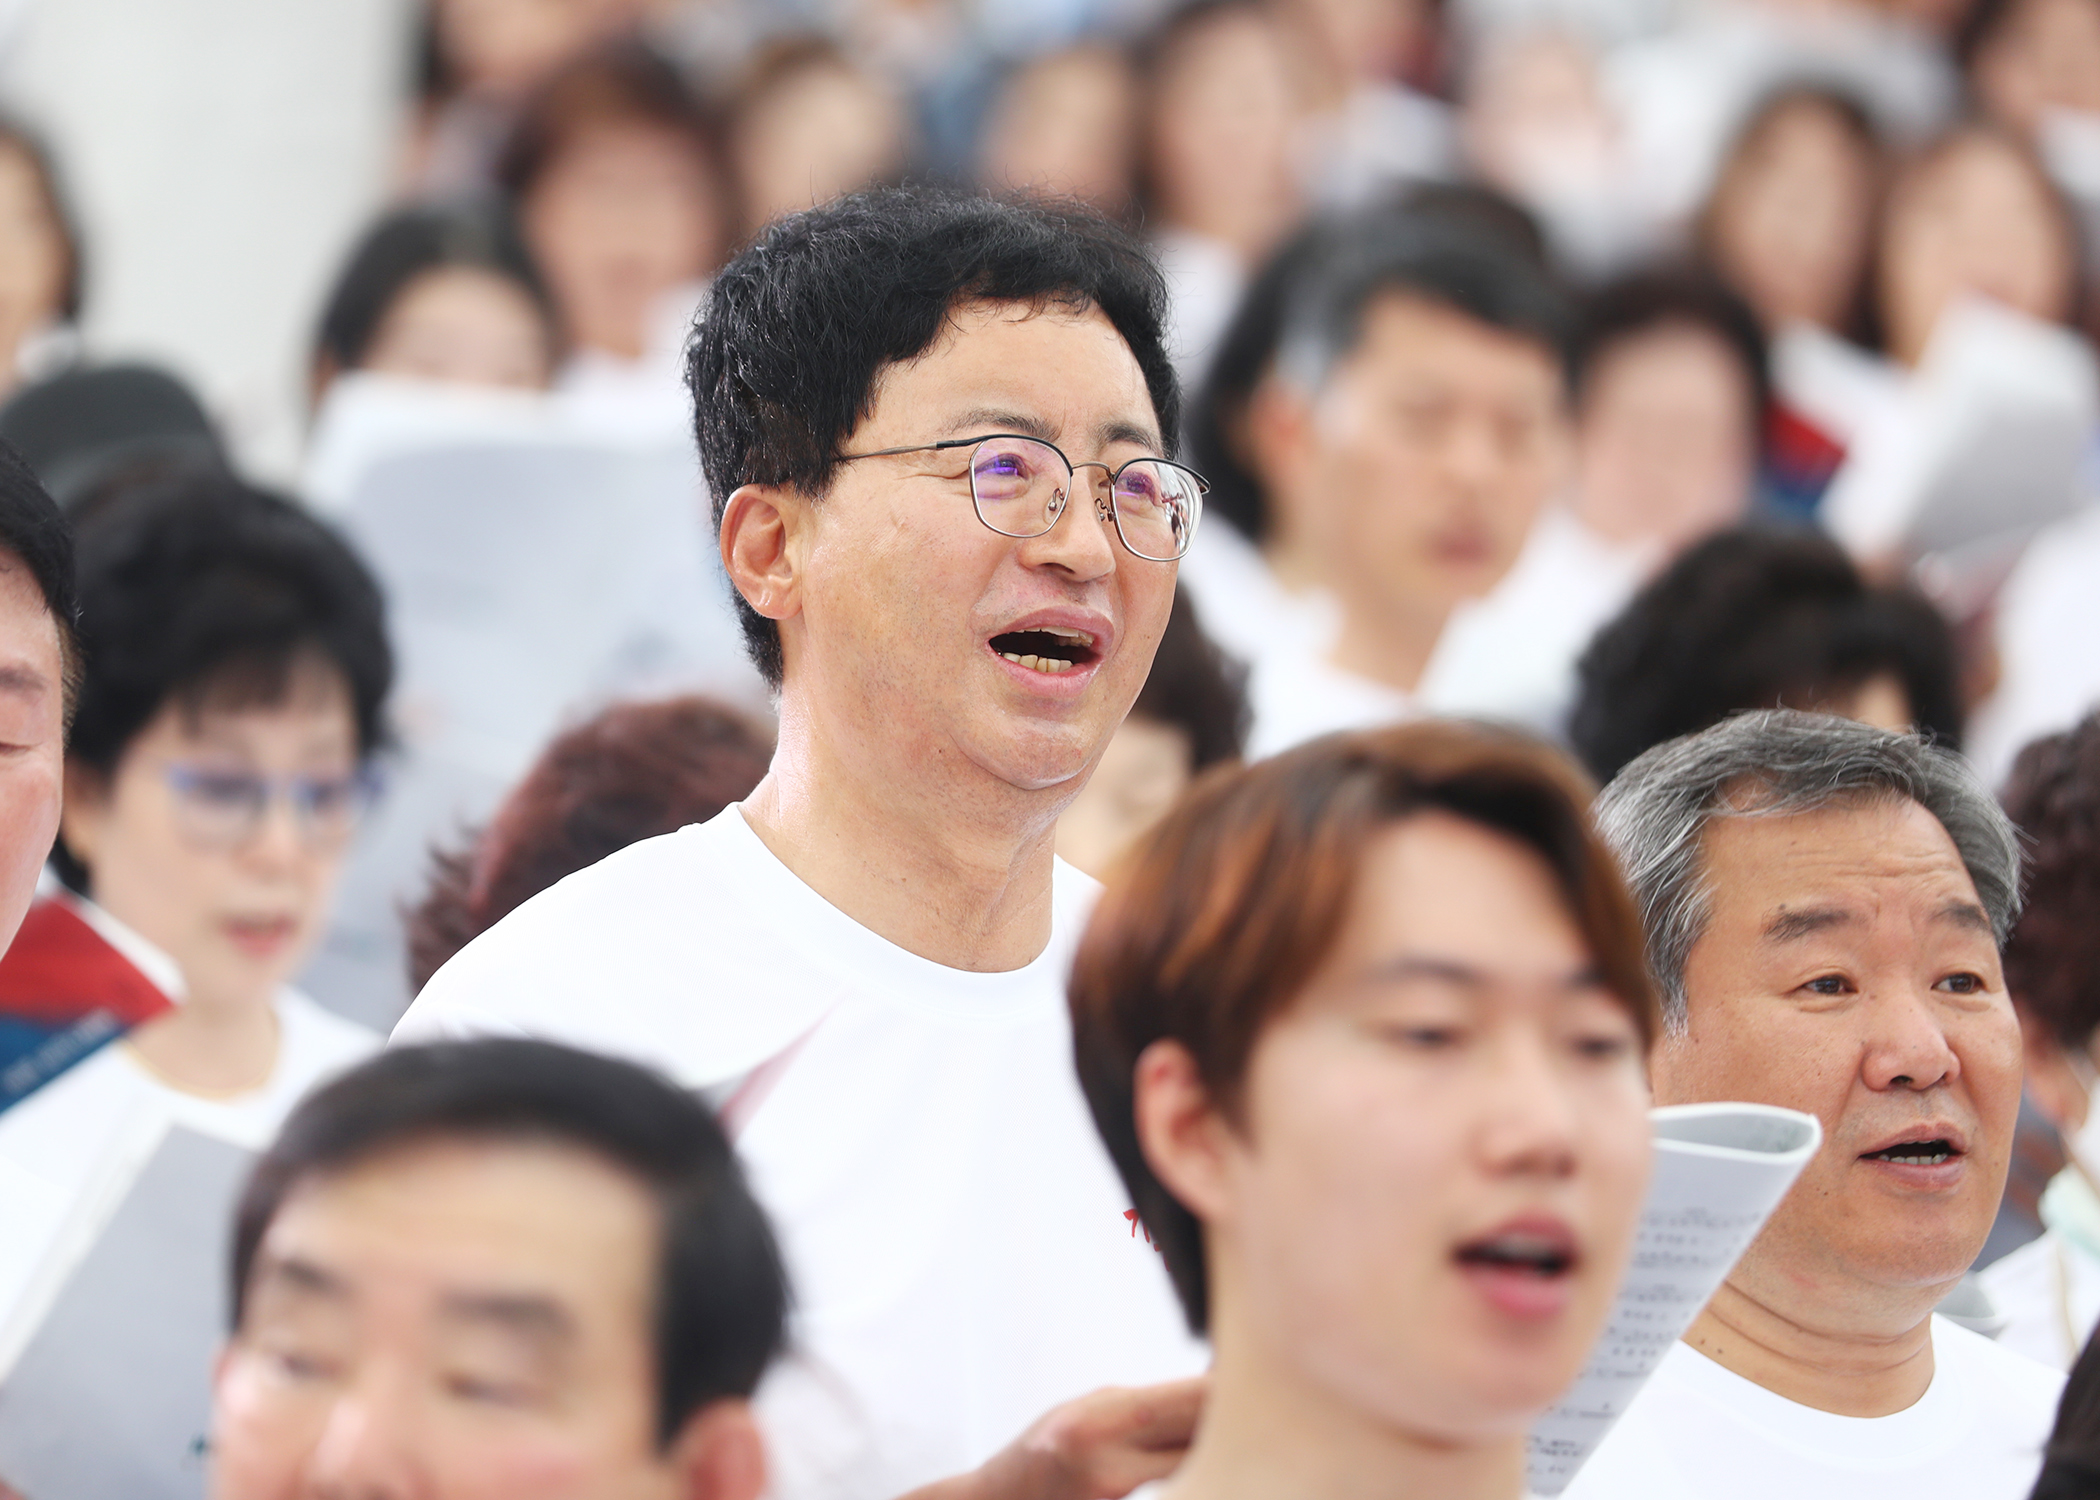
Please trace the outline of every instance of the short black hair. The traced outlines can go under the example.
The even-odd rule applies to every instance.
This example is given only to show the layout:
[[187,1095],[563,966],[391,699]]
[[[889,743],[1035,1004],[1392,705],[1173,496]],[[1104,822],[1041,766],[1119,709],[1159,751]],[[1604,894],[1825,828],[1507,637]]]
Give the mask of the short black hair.
[[484,271],[510,281],[530,299],[547,331],[550,354],[556,352],[558,324],[551,296],[520,235],[508,207],[496,200],[478,200],[460,203],[417,205],[389,212],[367,230],[340,271],[324,309],[316,339],[315,365],[341,372],[361,367],[387,314],[410,283],[428,272],[452,268]]
[[1959,749],[1963,719],[1952,630],[1933,604],[1909,588],[1871,586],[1843,550],[1826,536],[1808,530],[1747,527],[1720,532],[1693,546],[1641,590],[1619,616],[1604,626],[1579,660],[1579,693],[1568,724],[1571,745],[1601,783],[1655,744],[1708,727],[1741,710],[1814,707],[1886,673],[1902,683],[1917,730],[1946,748]]
[[1360,343],[1371,306],[1383,295],[1400,294],[1429,302],[1543,346],[1565,370],[1570,347],[1571,307],[1554,280],[1505,236],[1473,221],[1443,214],[1379,208],[1338,222],[1315,274],[1300,278],[1287,298],[1277,353],[1279,371],[1307,386],[1317,384]]
[[1585,302],[1575,335],[1572,360],[1576,401],[1580,403],[1598,363],[1627,340],[1668,328],[1687,327],[1709,334],[1726,347],[1741,367],[1751,395],[1751,408],[1746,414],[1754,432],[1760,432],[1772,391],[1767,342],[1755,313],[1742,298],[1709,271],[1688,266],[1647,269],[1629,274],[1604,285]]
[[1203,630],[1196,607],[1186,588],[1177,583],[1168,622],[1155,653],[1149,673],[1131,709],[1131,715],[1177,728],[1189,737],[1192,772],[1241,758],[1252,718],[1247,693],[1248,666],[1223,651]]
[[[1220,340],[1189,413],[1187,433],[1192,462],[1210,484],[1205,507],[1254,542],[1266,540],[1271,521],[1264,487],[1243,445],[1249,399],[1275,367],[1280,348],[1306,320],[1326,318],[1340,346],[1326,350],[1323,364],[1339,357],[1361,332],[1364,309],[1378,291],[1400,289],[1538,339],[1565,360],[1571,333],[1571,312],[1544,257],[1544,234],[1524,209],[1487,188],[1420,184],[1393,203],[1312,219],[1287,240],[1249,283]],[[1337,266],[1349,265],[1347,286],[1335,284]]]
[[[1078,204],[975,195],[950,187],[921,185],[871,190],[778,221],[725,267],[713,283],[688,349],[687,368],[699,451],[718,526],[729,495],[745,483],[787,485],[816,497],[828,489],[842,444],[874,408],[878,376],[886,367],[918,358],[939,340],[958,304],[981,301],[1100,311],[1124,338],[1144,377],[1165,442],[1173,446],[1181,399],[1165,344],[1166,286],[1154,260],[1128,232]],[[735,604],[750,654],[769,683],[779,687],[784,669],[778,628],[738,597]]]
[[719,1125],[699,1098],[636,1064],[536,1040],[499,1038],[391,1048],[314,1091],[295,1109],[251,1174],[235,1215],[230,1269],[232,1328],[241,1329],[254,1262],[272,1222],[290,1194],[305,1182],[346,1172],[395,1151],[444,1139],[573,1146],[598,1156],[648,1189],[662,1219],[654,1323],[658,1443],[668,1446],[691,1415],[717,1399],[749,1396],[782,1343],[790,1293],[778,1248]]
[[77,612],[72,529],[58,506],[16,449],[0,440],[0,550],[20,560],[33,577],[58,630],[69,705],[74,702],[78,683]]
[[[300,662],[317,657],[339,671],[350,695],[361,756],[373,753],[384,740],[382,707],[394,675],[380,589],[365,565],[334,531],[293,503],[224,475],[200,473],[118,496],[82,526],[78,541],[79,630],[86,667],[68,755],[69,761],[104,775],[112,773],[133,740],[173,698],[197,703],[215,691],[233,690],[242,701],[279,702]],[[86,890],[86,871],[61,841],[52,858],[59,874],[75,889]]]

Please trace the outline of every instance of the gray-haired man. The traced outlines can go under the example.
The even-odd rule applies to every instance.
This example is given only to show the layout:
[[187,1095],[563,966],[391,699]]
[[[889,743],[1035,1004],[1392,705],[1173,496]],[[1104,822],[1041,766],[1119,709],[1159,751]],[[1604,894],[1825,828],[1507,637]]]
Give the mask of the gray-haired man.
[[1835,1500],[1873,1491],[1919,1500],[2014,1500],[2029,1493],[2061,1385],[2057,1375],[1932,1315],[1982,1247],[2003,1188],[2021,1085],[2020,1035],[2000,970],[1999,947],[2019,906],[2016,833],[1961,759],[1917,739],[1822,715],[1755,712],[1653,749],[1630,764],[1602,795],[1596,813],[1642,904],[1667,1023],[1651,1064],[1657,1103],[1751,1100],[1814,1112],[1824,1125],[1825,1148],[1568,1494],[1578,1499]]

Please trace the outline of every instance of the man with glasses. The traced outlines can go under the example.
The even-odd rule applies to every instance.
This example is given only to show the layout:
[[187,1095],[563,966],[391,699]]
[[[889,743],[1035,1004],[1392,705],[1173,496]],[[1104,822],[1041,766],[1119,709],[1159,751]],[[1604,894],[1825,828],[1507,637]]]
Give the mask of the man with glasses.
[[293,504],[214,476],[131,493],[83,526],[78,555],[79,632],[85,665],[64,772],[66,799],[49,881],[0,967],[0,1011],[37,1044],[14,1054],[0,1084],[0,1325],[27,1290],[53,1274],[49,1256],[78,1253],[61,1231],[159,1119],[258,1150],[312,1083],[376,1049],[377,1036],[322,1009],[289,985],[324,925],[337,873],[363,802],[392,668],[376,585],[343,542]]
[[631,1057],[714,1094],[780,1234],[799,1300],[792,1352],[758,1395],[779,1496],[991,1496],[1116,1496],[1170,1470],[1194,1420],[1202,1353],[1178,1324],[1168,1280],[1092,1132],[1072,1071],[1063,979],[1094,885],[1052,857],[1054,828],[1136,697],[1169,614],[1177,565],[1200,520],[1202,481],[1165,458],[1180,403],[1161,334],[1165,292],[1157,270],[1122,232],[1077,212],[900,189],[850,199],[779,223],[716,279],[689,358],[699,446],[748,644],[778,693],[781,738],[771,772],[747,801],[708,823],[632,847],[528,902],[439,971],[396,1038],[519,1031]]

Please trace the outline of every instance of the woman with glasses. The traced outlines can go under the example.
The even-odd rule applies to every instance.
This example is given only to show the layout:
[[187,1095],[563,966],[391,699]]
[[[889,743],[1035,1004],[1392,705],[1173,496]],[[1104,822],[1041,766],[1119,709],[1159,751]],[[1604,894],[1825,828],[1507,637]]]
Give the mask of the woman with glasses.
[[179,481],[119,498],[81,531],[78,560],[83,676],[66,764],[64,814],[43,897],[0,967],[0,1012],[37,1013],[58,1024],[13,1093],[0,1089],[0,1180],[17,1185],[0,1217],[0,1323],[45,1255],[51,1237],[159,1117],[256,1148],[268,1141],[290,1106],[316,1081],[377,1046],[373,1033],[330,1014],[288,985],[323,928],[336,878],[365,801],[392,665],[377,587],[345,543],[294,506],[220,476]]

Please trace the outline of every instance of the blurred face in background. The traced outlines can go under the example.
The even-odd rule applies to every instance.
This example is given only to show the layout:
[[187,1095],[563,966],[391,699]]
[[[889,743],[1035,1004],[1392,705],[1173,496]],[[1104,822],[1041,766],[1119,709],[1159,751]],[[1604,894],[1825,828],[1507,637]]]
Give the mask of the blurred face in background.
[[[1345,616],[1343,655],[1369,650],[1385,622],[1440,622],[1458,602],[1488,593],[1513,565],[1542,506],[1566,476],[1568,443],[1561,364],[1554,350],[1526,336],[1489,325],[1446,305],[1394,290],[1378,295],[1365,309],[1360,339],[1312,393],[1278,379],[1257,395],[1256,439],[1280,527],[1278,568],[1289,581],[1333,592]],[[1340,663],[1391,682],[1390,670],[1374,660]]]
[[371,372],[442,382],[535,389],[546,387],[553,374],[553,339],[537,302],[513,280],[489,270],[465,265],[430,270],[412,279],[398,293],[376,329],[360,367]]
[[1620,544],[1653,549],[1658,563],[1700,537],[1738,521],[1748,508],[1756,475],[1758,416],[1754,383],[1734,350],[1721,337],[1695,324],[1678,321],[1640,330],[1609,345],[1593,360],[1584,380],[1577,427],[1576,511],[1591,529]]
[[1296,144],[1300,114],[1278,27],[1262,10],[1251,6],[1226,9],[1185,27],[1167,43],[1150,80],[1148,158],[1159,225],[1209,237],[1239,252],[1250,264],[1262,256],[1291,228],[1301,210]]
[[18,147],[0,139],[0,391],[16,383],[15,361],[21,341],[59,319],[71,266],[69,248],[45,180],[32,158]]
[[1118,727],[1081,793],[1058,819],[1056,854],[1085,872],[1102,879],[1118,858],[1171,808],[1193,779],[1195,754],[1189,733],[1182,727],[1134,712]]
[[1432,70],[1437,37],[1433,9],[1419,0],[1286,0],[1278,7],[1295,44],[1293,52],[1310,77],[1311,92],[1323,105],[1334,105],[1356,86],[1406,80],[1420,84]]
[[1107,47],[1083,46],[1051,54],[1024,66],[1012,76],[993,109],[983,137],[982,176],[993,188],[1023,189],[1076,197],[1115,218],[1131,208],[1136,150],[1137,108],[1136,84],[1123,54]]
[[1958,135],[1915,165],[1891,190],[1883,232],[1877,291],[1889,354],[1907,366],[1918,363],[1942,314],[1962,296],[1981,297],[2043,321],[2062,321],[2071,314],[2075,280],[2075,256],[2071,230],[2063,211],[2035,160],[2008,139],[1979,131]]
[[728,239],[722,190],[704,148],[683,133],[640,120],[608,120],[583,129],[555,155],[525,195],[520,217],[528,243],[551,289],[573,344],[634,360],[648,351],[666,296],[707,276],[722,259]]
[[433,0],[433,19],[438,49],[466,93],[514,100],[565,61],[632,27],[649,6],[649,0]]
[[908,124],[901,101],[873,76],[838,60],[816,60],[782,74],[748,100],[738,115],[731,137],[732,162],[741,195],[744,225],[753,231],[784,215],[817,205],[901,173],[908,155]]
[[2100,117],[2100,5],[2091,0],[2015,0],[1981,43],[1971,63],[1972,86],[1992,117],[2033,139],[2049,113],[2061,112]]
[[69,766],[64,835],[67,848],[88,870],[89,897],[169,956],[181,970],[191,1004],[230,1010],[267,1006],[304,960],[322,930],[345,850],[362,805],[356,721],[347,685],[336,667],[311,657],[293,667],[280,702],[251,704],[169,701],[129,744],[109,776]]
[[1472,1443],[1518,1436],[1572,1381],[1600,1328],[1625,1265],[1650,1162],[1647,1090],[1636,1022],[1605,985],[1553,872],[1534,849],[1503,833],[1434,809],[1406,817],[1370,842],[1349,911],[1332,950],[1304,988],[1255,1040],[1235,1110],[1196,1113],[1193,1059],[1177,1042],[1155,1043],[1137,1063],[1139,1137],[1159,1178],[1203,1223],[1218,1363],[1267,1368],[1267,1382],[1373,1425],[1434,1441]]
[[10,944],[27,910],[59,826],[63,777],[64,723],[63,672],[59,630],[39,585],[25,563],[10,552],[0,549],[0,828],[6,831],[0,843],[0,953]]
[[1868,259],[1879,173],[1870,147],[1832,104],[1800,98],[1779,107],[1746,135],[1725,167],[1707,211],[1706,234],[1717,269],[1754,308],[1769,330],[1797,321],[1840,332],[1851,317]]

